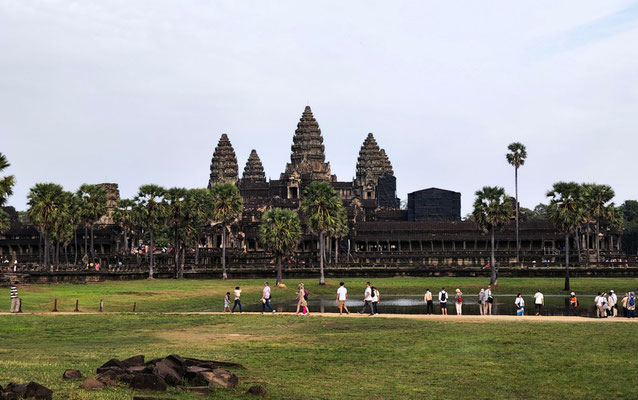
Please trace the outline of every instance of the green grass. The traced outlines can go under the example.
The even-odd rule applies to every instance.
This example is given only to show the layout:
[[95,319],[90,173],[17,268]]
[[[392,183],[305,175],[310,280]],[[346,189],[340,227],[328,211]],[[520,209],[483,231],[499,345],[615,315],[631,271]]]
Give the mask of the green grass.
[[[78,298],[81,311],[98,311],[100,298],[104,300],[105,311],[127,312],[132,310],[133,302],[137,303],[137,312],[202,311],[206,310],[221,311],[224,294],[239,285],[243,288],[242,303],[256,302],[260,297],[264,279],[218,280],[166,280],[116,281],[100,283],[78,284],[28,285],[19,286],[19,293],[23,300],[23,312],[37,312],[52,311],[54,298],[58,298],[58,311],[72,311]],[[449,291],[459,287],[467,295],[476,293],[489,282],[486,278],[471,278],[443,277],[429,278],[409,277],[371,279],[383,294],[421,294],[428,288],[435,292],[444,285]],[[532,294],[539,288],[546,294],[565,294],[562,278],[500,278],[498,287],[493,288],[494,293],[517,293]],[[575,278],[571,280],[572,289],[578,294],[592,294],[613,289],[619,294],[638,288],[638,278]],[[313,296],[320,294],[335,294],[340,279],[327,279],[327,285],[319,286],[316,279],[304,279],[303,281]],[[273,300],[294,299],[297,281],[287,280],[288,289],[273,288]],[[351,297],[362,295],[366,278],[343,278],[350,292]]]
[[[218,391],[215,398],[245,398],[244,393],[251,384],[262,383],[276,399],[411,399],[415,398],[500,399],[624,399],[635,398],[638,364],[635,352],[638,324],[512,322],[467,323],[369,318],[352,318],[298,317],[282,315],[167,315],[147,313],[138,315],[124,314],[35,316],[31,315],[0,315],[0,384],[35,380],[54,390],[56,399],[131,399],[135,393],[124,387],[97,392],[80,390],[78,382],[62,381],[61,376],[65,368],[78,368],[86,376],[92,376],[96,368],[112,357],[122,358],[144,353],[149,359],[174,353],[189,356],[242,363],[247,369],[235,371],[241,380],[238,389]],[[179,399],[195,399],[200,397],[172,390],[164,396]]]

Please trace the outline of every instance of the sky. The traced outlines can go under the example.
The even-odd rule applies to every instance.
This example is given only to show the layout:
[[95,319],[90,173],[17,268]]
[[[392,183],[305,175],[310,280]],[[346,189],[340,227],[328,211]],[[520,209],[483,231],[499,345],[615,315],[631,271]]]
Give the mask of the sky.
[[557,181],[594,182],[613,186],[617,203],[638,198],[635,163],[638,137],[638,1],[332,1],[312,2],[290,1],[60,1],[0,0],[0,149],[12,165],[3,173],[15,175],[17,183],[8,204],[24,210],[29,189],[37,182],[55,182],[74,192],[82,183],[118,182],[122,197],[133,197],[141,184],[155,183],[167,187],[206,187],[212,154],[221,134],[227,133],[235,149],[241,173],[252,148],[257,150],[269,178],[278,179],[289,159],[294,130],[305,106],[310,105],[321,128],[330,169],[342,182],[353,179],[359,148],[370,131],[393,163],[399,197],[405,200],[409,192],[432,186],[462,192],[462,215],[471,212],[475,191],[484,186],[501,186],[514,195],[514,169],[506,161],[507,144],[517,141],[527,145],[528,159],[519,171],[520,206],[531,208],[545,200],[545,192]]

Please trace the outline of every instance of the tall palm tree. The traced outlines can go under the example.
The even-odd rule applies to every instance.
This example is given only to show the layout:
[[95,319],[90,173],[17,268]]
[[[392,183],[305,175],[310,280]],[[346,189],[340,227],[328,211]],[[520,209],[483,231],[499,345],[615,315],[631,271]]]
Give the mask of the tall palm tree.
[[320,257],[320,285],[325,285],[324,269],[325,249],[325,241],[324,237],[326,233],[334,230],[338,225],[342,214],[343,204],[338,195],[330,183],[323,181],[315,181],[308,185],[304,190],[301,208],[305,216],[307,224],[310,230],[319,235]]
[[156,185],[150,184],[141,186],[135,199],[136,205],[136,213],[142,226],[149,232],[150,244],[149,254],[150,258],[149,269],[149,278],[153,279],[154,267],[154,256],[153,252],[154,244],[154,231],[166,215],[166,204],[164,198],[166,191],[163,187]]
[[50,244],[51,235],[59,219],[59,215],[64,207],[64,198],[62,186],[52,183],[39,183],[30,189],[28,196],[28,204],[29,208],[27,212],[28,217],[36,226],[42,237],[44,242],[44,264],[46,269],[51,269]]
[[[0,207],[2,207],[6,204],[7,198],[13,194],[12,188],[15,184],[15,179],[13,175],[9,175],[4,177],[0,178]],[[10,227],[10,220],[9,216],[5,211],[0,209],[0,233],[8,231]],[[0,153],[0,172],[1,172],[8,168],[10,164],[4,154]]]
[[186,235],[189,243],[193,244],[195,248],[195,265],[199,265],[199,249],[200,239],[203,231],[213,218],[211,205],[213,204],[211,192],[207,189],[196,188],[188,190],[186,201]]
[[186,216],[186,205],[187,189],[178,187],[168,189],[165,196],[167,203],[167,222],[173,231],[174,243],[175,278],[180,278],[183,274],[183,269],[180,265],[180,255],[181,245],[183,241],[184,233],[184,228]]
[[338,257],[339,239],[340,239],[348,235],[349,230],[348,225],[348,220],[346,211],[345,207],[342,207],[338,220],[338,222],[335,227],[333,231],[331,231],[331,236],[335,238],[335,248],[334,261],[336,265],[338,262]]
[[518,169],[524,164],[527,157],[526,147],[522,143],[514,142],[508,146],[509,153],[506,154],[506,158],[509,164],[515,167],[515,205],[516,237],[516,255],[517,263],[520,263],[520,251],[519,228],[519,211],[518,188]]
[[82,184],[76,194],[80,199],[82,212],[86,225],[90,227],[90,240],[91,262],[95,262],[94,231],[95,225],[107,212],[107,191],[104,186],[95,184]]
[[227,279],[226,262],[226,240],[227,232],[240,215],[242,211],[242,200],[240,196],[238,188],[234,185],[229,183],[215,183],[210,189],[212,197],[212,202],[211,213],[214,221],[222,225],[222,263],[223,279]]
[[277,285],[281,284],[283,279],[282,274],[282,257],[295,249],[299,242],[301,237],[301,227],[299,217],[296,211],[286,209],[274,208],[267,211],[263,214],[260,229],[260,240],[264,247],[274,252],[277,257],[277,274],[276,281]]
[[473,217],[478,226],[485,231],[490,233],[491,239],[491,270],[490,283],[494,285],[497,283],[497,279],[495,253],[495,231],[501,228],[510,220],[512,207],[511,206],[511,198],[505,194],[504,188],[487,186],[475,192],[476,198],[474,204]]
[[124,254],[129,254],[129,240],[128,236],[139,224],[135,210],[135,201],[131,199],[119,199],[117,206],[113,212],[113,220],[123,231]]
[[592,220],[595,224],[596,231],[595,238],[596,260],[599,265],[600,262],[600,228],[601,224],[609,220],[610,208],[614,206],[611,201],[615,195],[614,191],[609,185],[589,184],[583,184],[583,195],[584,201]]
[[547,216],[560,231],[564,232],[565,236],[565,279],[564,290],[570,290],[569,261],[569,236],[577,230],[583,219],[582,199],[583,189],[580,185],[574,182],[559,182],[554,184],[552,189],[546,194],[550,201],[547,210]]

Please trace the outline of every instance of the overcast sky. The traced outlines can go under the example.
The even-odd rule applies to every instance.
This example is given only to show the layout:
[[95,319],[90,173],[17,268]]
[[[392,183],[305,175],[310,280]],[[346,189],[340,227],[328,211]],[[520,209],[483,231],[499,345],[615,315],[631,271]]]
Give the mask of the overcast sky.
[[336,1],[332,2],[282,1],[54,1],[0,0],[0,149],[12,164],[8,171],[18,180],[8,204],[25,210],[27,190],[37,182],[55,182],[74,192],[81,183],[119,182],[122,197],[132,197],[141,184],[154,183],[165,186],[206,187],[212,154],[221,134],[227,132],[236,152],[241,172],[252,148],[257,149],[269,178],[277,179],[289,160],[293,134],[304,107],[310,104],[323,132],[327,160],[340,181],[353,179],[358,151],[368,132],[373,132],[380,146],[386,149],[397,177],[399,198],[406,199],[408,192],[432,186],[462,192],[462,214],[470,213],[475,191],[485,185],[500,185],[514,195],[514,171],[505,158],[507,144],[518,140],[528,147],[528,160],[519,172],[521,205],[529,208],[545,200],[545,193],[556,180],[605,183],[616,189],[616,203],[638,198],[636,158],[638,143],[638,3],[634,1]]

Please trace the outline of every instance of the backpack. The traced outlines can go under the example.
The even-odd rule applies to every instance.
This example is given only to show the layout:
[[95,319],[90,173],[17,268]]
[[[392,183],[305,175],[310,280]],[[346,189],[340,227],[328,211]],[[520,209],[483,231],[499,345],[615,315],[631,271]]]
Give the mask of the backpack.
[[633,296],[629,298],[629,302],[627,303],[631,306],[634,306],[635,304],[635,297]]
[[303,296],[306,301],[308,300],[309,292],[310,291],[306,290],[304,292],[304,296]]
[[375,296],[375,292],[373,289],[370,294],[370,298],[374,298]]
[[441,301],[444,302],[447,300],[447,296],[446,292],[442,292],[441,295]]
[[462,297],[459,296],[457,300],[458,303],[462,303]]

